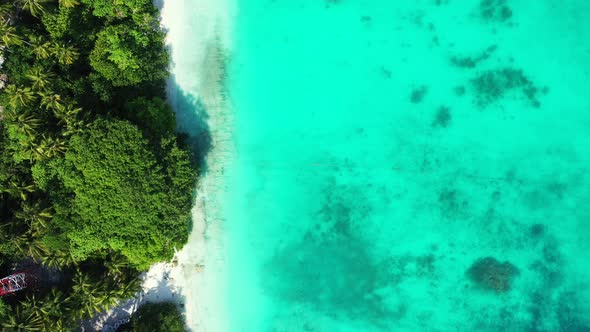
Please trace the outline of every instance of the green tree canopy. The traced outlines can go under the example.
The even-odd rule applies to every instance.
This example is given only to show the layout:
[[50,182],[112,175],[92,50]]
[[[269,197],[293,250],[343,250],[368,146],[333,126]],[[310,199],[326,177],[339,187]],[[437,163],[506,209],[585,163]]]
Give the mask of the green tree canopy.
[[120,328],[120,331],[145,332],[185,332],[185,324],[182,315],[174,303],[167,302],[161,303],[149,303],[142,305],[132,317],[128,328]]
[[[122,254],[128,258],[130,263],[140,269],[145,269],[153,262],[170,259],[176,246],[180,248],[187,239],[190,204],[190,191],[186,191],[186,184],[191,182],[194,173],[189,166],[187,153],[179,155],[175,145],[165,145],[170,150],[163,155],[171,156],[161,163],[150,149],[148,142],[136,126],[126,121],[105,119],[97,119],[86,131],[72,136],[69,148],[63,160],[57,160],[58,177],[63,183],[68,198],[64,199],[64,193],[59,194],[60,201],[56,202],[54,219],[59,227],[59,233],[67,237],[72,255],[78,260],[83,260],[95,253],[108,249]],[[170,197],[184,191],[184,197]]]
[[82,2],[92,7],[93,9],[93,14],[100,17],[105,17],[115,19],[121,19],[141,13],[149,12],[153,13],[155,10],[151,0],[82,0]]
[[119,24],[107,27],[99,33],[95,46],[90,56],[90,62],[92,67],[115,86],[126,86],[135,85],[147,81],[164,80],[168,74],[167,69],[169,58],[164,48],[164,42],[165,34],[159,29],[138,28],[137,26],[129,24]]
[[9,314],[10,308],[11,307],[7,306],[0,298],[0,319],[5,320]]
[[[140,288],[139,274],[153,262],[167,260],[186,242],[196,175],[186,146],[179,146],[173,113],[165,101],[168,58],[156,9],[151,0],[4,0],[0,2],[0,52],[5,61],[0,71],[0,134],[0,264],[6,268],[32,264],[42,264],[68,282],[48,283],[0,302],[0,331],[70,331],[80,327],[80,322],[136,294]],[[150,321],[136,325],[143,331],[183,331],[183,324],[179,315],[170,313],[168,309],[148,311]]]
[[45,9],[43,5],[48,2],[50,1],[48,0],[15,0],[15,4],[32,15],[36,17],[37,17],[45,12]]
[[126,113],[131,120],[136,123],[141,123],[148,133],[154,135],[163,136],[174,132],[176,123],[175,115],[170,106],[162,98],[156,97],[153,98],[139,97],[126,104],[125,109]]

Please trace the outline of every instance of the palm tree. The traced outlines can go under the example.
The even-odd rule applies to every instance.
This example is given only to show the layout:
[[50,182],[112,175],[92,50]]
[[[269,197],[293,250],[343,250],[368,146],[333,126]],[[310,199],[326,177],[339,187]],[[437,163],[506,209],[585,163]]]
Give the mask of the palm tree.
[[34,116],[26,113],[22,113],[17,115],[17,113],[13,111],[7,113],[7,120],[8,120],[18,125],[18,129],[27,136],[31,140],[36,138],[38,134],[37,129],[41,126],[41,121]]
[[31,193],[37,190],[34,184],[28,184],[22,180],[17,181],[13,179],[8,182],[8,187],[3,191],[14,197],[20,197],[23,201],[27,201],[27,193]]
[[13,7],[11,4],[5,3],[7,4],[0,4],[0,19],[1,23],[4,23],[9,21],[11,15],[10,15],[13,9]]
[[62,292],[56,288],[52,288],[51,293],[45,301],[43,305],[44,305],[45,309],[44,311],[46,315],[52,316],[56,317],[62,314],[61,308],[62,309],[65,298]]
[[65,331],[61,317],[63,315],[62,310],[64,298],[62,293],[54,288],[52,288],[50,295],[41,300],[34,295],[26,297],[26,301],[22,301],[22,308],[28,312],[31,312],[34,317],[38,318],[43,327],[43,331],[57,331],[55,332]]
[[45,298],[43,303],[41,304],[42,308],[41,310],[44,314],[43,319],[45,326],[45,330],[55,332],[67,331],[63,325],[63,320],[62,320],[65,298],[62,292],[52,287],[50,295]]
[[52,54],[50,53],[51,49],[51,43],[47,41],[41,36],[40,35],[36,36],[32,35],[34,36],[30,36],[29,41],[31,48],[32,51],[36,58],[37,59],[45,59],[47,58]]
[[29,138],[20,142],[21,146],[21,149],[24,153],[23,158],[34,161],[41,161],[47,159],[45,152],[43,148],[38,141],[34,138]]
[[59,0],[59,6],[61,7],[68,8],[72,8],[80,4],[79,1],[75,0]]
[[42,264],[50,268],[55,268],[57,269],[71,266],[75,263],[74,259],[68,251],[59,251],[49,254],[41,259]]
[[73,315],[79,318],[91,317],[96,313],[108,308],[110,303],[109,298],[105,291],[104,282],[100,281],[96,282],[91,281],[88,275],[77,270],[73,280],[72,293],[68,299],[72,304],[71,308]]
[[25,256],[24,254],[26,250],[29,239],[26,234],[15,234],[19,230],[15,228],[19,225],[16,226],[14,222],[10,224],[11,229],[10,231],[13,235],[9,238],[6,244],[11,249],[12,253],[17,254],[21,256]]
[[57,124],[67,126],[65,127],[70,127],[71,124],[76,122],[78,114],[83,110],[76,106],[76,102],[70,102],[65,104],[65,106],[58,109],[54,109],[54,114],[59,121]]
[[30,312],[35,315],[41,317],[47,314],[42,302],[33,294],[32,296],[28,297],[27,297],[26,301],[21,302],[22,304],[22,308],[27,311]]
[[78,120],[70,123],[61,133],[62,136],[67,137],[81,132],[85,128],[87,128],[91,125],[89,124],[83,120]]
[[10,84],[5,90],[9,97],[9,103],[15,108],[22,106],[27,106],[33,102],[36,98],[34,93],[30,87],[18,87],[14,84]]
[[0,220],[0,243],[2,243],[9,239],[9,235],[6,229],[7,228],[11,225],[8,224],[12,222],[10,221],[4,220]]
[[43,258],[47,256],[48,255],[48,251],[46,245],[42,242],[38,240],[34,240],[30,242],[26,253],[25,251],[26,256],[30,257],[31,258],[36,262],[41,262]]
[[32,89],[38,91],[39,91],[45,88],[50,84],[51,80],[55,75],[49,72],[44,71],[41,67],[34,67],[27,76],[32,82]]
[[59,138],[56,138],[43,136],[39,144],[38,149],[44,157],[43,159],[48,158],[52,158],[59,155],[63,155],[66,152],[67,148],[65,141]]
[[8,22],[3,22],[1,23],[0,24],[0,42],[1,42],[0,46],[11,47],[9,46],[16,45],[21,45],[23,42],[21,38],[21,37],[16,34],[16,29],[12,26],[9,25]]
[[51,207],[47,208],[43,208],[40,201],[33,203],[28,202],[24,202],[21,206],[21,210],[14,213],[16,218],[23,221],[30,228],[31,232],[43,234],[46,230],[49,222],[53,216],[53,212]]
[[[48,320],[46,318],[46,331],[59,332],[68,332],[72,331],[72,328],[65,325],[63,315],[58,316],[60,317],[55,317],[54,319]],[[71,323],[71,325],[75,324],[76,323]]]
[[141,289],[141,280],[136,277],[126,282],[122,281],[116,281],[116,285],[111,288],[111,296],[115,303],[120,299],[126,299],[133,298]]
[[45,10],[42,4],[47,2],[50,0],[16,0],[15,4],[21,8],[22,9],[29,12],[32,16],[37,17],[38,17],[38,15],[42,14],[46,11]]
[[114,280],[119,281],[123,278],[126,271],[129,267],[129,262],[127,258],[119,253],[113,251],[104,262],[104,266],[107,268],[107,275]]
[[52,92],[53,91],[46,90],[42,92],[38,92],[38,94],[41,98],[40,105],[46,108],[44,109],[51,109],[55,110],[60,108],[64,106],[62,105],[61,100],[61,96]]
[[76,47],[71,46],[57,43],[53,43],[51,50],[52,54],[55,56],[59,63],[69,65],[76,61],[79,57],[79,53]]
[[43,331],[43,326],[41,318],[31,311],[18,304],[11,314],[8,315],[2,323],[2,327],[6,330],[11,331]]

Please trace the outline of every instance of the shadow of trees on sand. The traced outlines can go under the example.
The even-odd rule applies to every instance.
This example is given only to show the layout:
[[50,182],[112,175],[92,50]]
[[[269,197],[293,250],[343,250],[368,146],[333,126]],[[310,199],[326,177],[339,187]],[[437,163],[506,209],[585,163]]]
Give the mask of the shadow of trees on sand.
[[177,125],[177,129],[183,137],[185,143],[189,146],[195,162],[201,174],[207,172],[206,157],[212,147],[212,142],[210,129],[207,122],[210,117],[205,106],[198,97],[179,86],[174,75],[171,75],[168,84],[168,100],[176,114]]

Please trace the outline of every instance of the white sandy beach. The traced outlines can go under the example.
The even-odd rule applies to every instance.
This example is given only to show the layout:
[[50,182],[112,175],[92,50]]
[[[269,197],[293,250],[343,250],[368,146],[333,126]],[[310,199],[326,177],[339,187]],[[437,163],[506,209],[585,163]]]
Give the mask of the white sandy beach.
[[[191,331],[208,332],[222,332],[228,329],[225,305],[226,255],[223,218],[218,205],[225,190],[223,174],[233,155],[231,131],[232,119],[229,104],[222,95],[222,86],[225,58],[231,47],[232,18],[235,11],[229,0],[166,0],[155,2],[161,9],[162,23],[167,32],[167,43],[172,55],[171,76],[168,85],[169,100],[177,114],[179,130],[191,135],[197,131],[187,119],[204,118],[210,130],[212,147],[206,158],[207,172],[201,175],[193,210],[193,227],[187,245],[178,252],[172,262],[155,264],[144,276],[143,290],[138,296],[105,314],[97,316],[91,323],[94,329],[106,331],[115,330],[118,325],[126,321],[139,305],[145,302],[174,301],[185,310],[187,324]],[[186,99],[197,101],[205,107],[199,112],[197,107],[187,107]]]
[[170,269],[170,288],[178,290],[183,298],[187,324],[192,331],[217,332],[227,331],[227,318],[225,313],[226,257],[223,216],[219,207],[225,188],[223,178],[224,169],[231,161],[233,144],[231,134],[232,119],[229,104],[223,97],[222,84],[225,61],[225,57],[231,46],[231,26],[234,10],[230,5],[229,0],[165,0],[162,10],[162,23],[168,31],[167,41],[172,53],[172,76],[169,86],[169,98],[177,113],[180,130],[190,134],[196,130],[190,127],[182,120],[186,113],[193,114],[198,110],[179,106],[178,98],[182,98],[181,94],[187,94],[199,100],[204,105],[204,114],[198,113],[198,117],[206,117],[211,136],[212,148],[206,157],[207,172],[201,177],[193,210],[193,229],[187,245],[176,256],[177,262]]

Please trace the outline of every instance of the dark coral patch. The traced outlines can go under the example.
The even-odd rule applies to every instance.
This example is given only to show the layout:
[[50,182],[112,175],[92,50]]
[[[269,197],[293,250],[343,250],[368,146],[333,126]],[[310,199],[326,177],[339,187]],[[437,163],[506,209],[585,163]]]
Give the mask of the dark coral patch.
[[509,20],[513,16],[512,10],[508,6],[506,0],[481,0],[480,3],[479,9],[482,20],[489,21],[504,22]]
[[519,273],[518,268],[509,262],[500,262],[496,259],[492,257],[485,257],[476,260],[466,272],[466,273],[470,280],[480,287],[487,290],[494,291],[498,293],[503,293],[510,290],[512,281]]
[[475,102],[479,107],[484,108],[496,102],[505,96],[510,92],[519,92],[532,106],[536,108],[540,107],[540,103],[537,97],[540,91],[530,79],[520,70],[509,68],[502,68],[504,69],[489,70],[482,72],[470,81],[475,93]]
[[542,236],[545,232],[545,228],[544,225],[540,224],[533,224],[530,228],[530,234],[533,238],[537,238]]
[[469,69],[474,68],[480,63],[490,58],[493,52],[497,49],[497,45],[492,45],[479,54],[475,56],[459,57],[461,56],[452,56],[450,60],[452,65],[461,68],[465,68]]
[[451,115],[450,108],[449,108],[445,106],[440,106],[437,110],[432,125],[434,127],[440,127],[445,128],[449,126],[452,117]]
[[412,103],[416,104],[421,103],[428,91],[428,88],[425,86],[421,86],[417,88],[416,88],[411,92],[410,99]]

